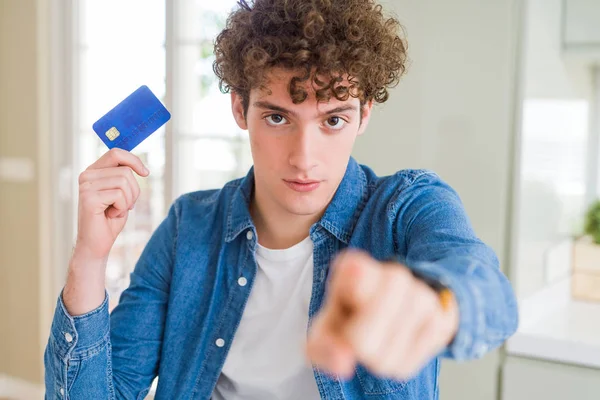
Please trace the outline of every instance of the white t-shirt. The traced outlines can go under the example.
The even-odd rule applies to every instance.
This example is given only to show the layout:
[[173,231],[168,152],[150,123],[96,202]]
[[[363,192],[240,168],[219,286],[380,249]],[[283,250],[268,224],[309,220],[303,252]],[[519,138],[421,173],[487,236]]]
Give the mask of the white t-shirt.
[[215,400],[305,400],[320,399],[313,371],[305,355],[309,306],[311,297],[313,277],[313,244],[309,236],[289,249],[273,250],[258,245],[256,256],[258,267],[253,287],[212,397]]

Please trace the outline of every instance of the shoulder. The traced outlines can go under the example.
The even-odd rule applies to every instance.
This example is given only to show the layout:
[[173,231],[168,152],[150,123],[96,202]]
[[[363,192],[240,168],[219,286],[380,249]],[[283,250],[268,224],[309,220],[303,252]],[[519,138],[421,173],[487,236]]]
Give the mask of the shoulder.
[[395,191],[400,191],[408,189],[414,186],[419,186],[434,185],[441,182],[441,178],[433,171],[425,169],[403,169],[391,175],[380,177],[378,179],[378,186],[391,189]]
[[366,177],[368,190],[373,194],[375,192],[388,192],[391,194],[396,194],[405,191],[425,189],[428,187],[439,186],[449,187],[439,176],[436,172],[426,169],[406,169],[400,170],[390,175],[382,176],[377,176],[370,167],[364,165],[360,165]]
[[236,191],[240,188],[242,178],[228,182],[220,189],[203,190],[186,193],[176,199],[172,207],[176,215],[179,222],[201,219],[213,219],[219,215],[226,214]]
[[368,167],[361,165],[367,179],[367,186],[369,193],[369,201],[378,203],[378,209],[385,208],[389,217],[395,216],[401,209],[413,206],[420,208],[425,205],[441,204],[460,202],[457,192],[435,172],[427,169],[406,169],[398,171],[393,174],[379,177]]

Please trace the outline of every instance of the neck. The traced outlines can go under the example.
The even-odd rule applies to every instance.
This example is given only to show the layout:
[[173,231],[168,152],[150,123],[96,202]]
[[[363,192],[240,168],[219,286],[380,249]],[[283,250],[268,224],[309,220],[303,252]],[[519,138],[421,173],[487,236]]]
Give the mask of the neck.
[[267,200],[262,198],[255,189],[251,203],[250,212],[257,231],[259,243],[263,246],[270,249],[286,249],[300,242],[308,236],[312,225],[319,220],[322,214],[308,215],[300,215],[292,214],[274,204],[270,204]]

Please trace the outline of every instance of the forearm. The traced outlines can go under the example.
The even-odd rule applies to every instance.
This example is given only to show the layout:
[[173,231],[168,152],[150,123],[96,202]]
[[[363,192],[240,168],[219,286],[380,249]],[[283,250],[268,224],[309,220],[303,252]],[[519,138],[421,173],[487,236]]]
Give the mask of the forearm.
[[455,359],[467,359],[480,357],[486,352],[501,345],[517,329],[518,319],[517,301],[510,283],[499,267],[499,261],[494,251],[477,237],[457,193],[434,174],[423,174],[408,188],[402,191],[397,201],[402,204],[396,216],[396,246],[406,259],[405,264],[422,275],[438,281],[452,291],[457,302],[459,311],[459,327],[457,333],[444,354]]
[[518,309],[512,288],[508,280],[499,269],[493,252],[490,250],[486,257],[480,254],[448,257],[432,262],[412,262],[410,266],[421,274],[437,280],[452,291],[457,302],[459,311],[459,327],[456,335],[443,354],[443,356],[462,360],[467,359],[479,358],[488,351],[500,346],[516,329],[518,324]]
[[99,307],[105,299],[105,276],[106,258],[97,260],[90,257],[76,249],[74,252],[69,264],[67,280],[62,295],[62,299],[69,314],[73,316],[77,316],[85,314]]

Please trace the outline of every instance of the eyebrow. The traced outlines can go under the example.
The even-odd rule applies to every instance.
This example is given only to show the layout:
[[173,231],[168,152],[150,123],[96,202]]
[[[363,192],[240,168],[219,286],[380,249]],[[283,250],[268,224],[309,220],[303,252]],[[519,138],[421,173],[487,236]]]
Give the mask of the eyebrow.
[[[266,101],[258,101],[253,103],[254,106],[257,107],[270,110],[279,112],[294,116],[296,117],[298,115],[295,112]],[[358,111],[357,107],[353,105],[346,105],[340,106],[326,111],[319,114],[319,116],[329,115],[343,112],[348,111]]]

